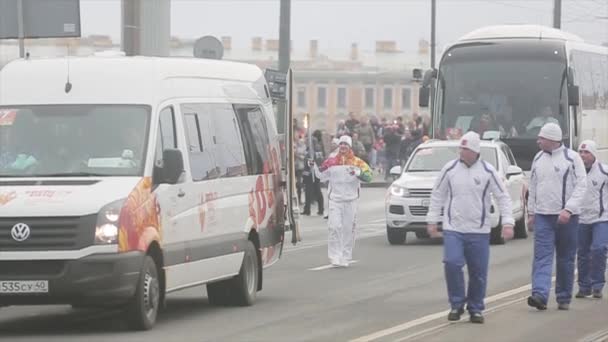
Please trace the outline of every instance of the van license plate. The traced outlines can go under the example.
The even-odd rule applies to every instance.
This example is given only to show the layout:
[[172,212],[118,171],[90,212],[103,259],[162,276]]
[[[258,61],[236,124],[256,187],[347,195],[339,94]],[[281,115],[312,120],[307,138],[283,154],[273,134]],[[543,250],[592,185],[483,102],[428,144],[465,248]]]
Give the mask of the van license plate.
[[0,281],[0,294],[12,294],[35,293],[48,293],[49,291],[48,281],[44,280],[37,280],[35,281]]

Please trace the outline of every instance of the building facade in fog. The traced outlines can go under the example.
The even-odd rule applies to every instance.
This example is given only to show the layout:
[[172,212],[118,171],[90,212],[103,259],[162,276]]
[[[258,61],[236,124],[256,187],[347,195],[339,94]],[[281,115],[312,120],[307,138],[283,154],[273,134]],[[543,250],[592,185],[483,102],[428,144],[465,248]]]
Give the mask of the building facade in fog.
[[[374,51],[361,50],[356,42],[342,48],[321,49],[317,40],[311,40],[308,45],[308,49],[291,51],[291,66],[294,71],[295,90],[292,106],[297,117],[302,120],[305,114],[310,114],[310,128],[321,129],[333,133],[339,120],[345,120],[350,112],[361,116],[373,115],[391,120],[399,116],[410,116],[414,113],[420,113],[418,105],[418,83],[412,79],[412,69],[417,68],[426,69],[428,65],[428,43],[421,40],[419,46],[401,51],[394,41],[376,41]],[[30,40],[26,42],[26,49],[33,58],[40,56],[45,57],[71,55],[89,55],[97,51],[112,50],[120,50],[120,45],[107,36],[94,35],[77,39],[54,39]],[[277,69],[279,43],[277,39],[252,38],[249,48],[237,48],[233,46],[231,37],[220,37],[224,47],[224,59],[252,63],[264,68]],[[183,40],[173,37],[170,42],[171,56],[192,56],[194,40]],[[0,41],[0,67],[18,56],[18,47],[16,41]]]

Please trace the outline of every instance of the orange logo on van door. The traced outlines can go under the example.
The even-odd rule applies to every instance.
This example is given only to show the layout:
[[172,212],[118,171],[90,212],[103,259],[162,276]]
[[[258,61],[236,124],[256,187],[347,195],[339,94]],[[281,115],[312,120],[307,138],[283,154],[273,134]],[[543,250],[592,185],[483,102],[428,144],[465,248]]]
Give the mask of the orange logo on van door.
[[152,181],[151,177],[144,177],[129,195],[122,208],[119,220],[119,249],[121,252],[135,250],[146,251],[152,241],[161,241],[160,208],[156,196],[152,192]]

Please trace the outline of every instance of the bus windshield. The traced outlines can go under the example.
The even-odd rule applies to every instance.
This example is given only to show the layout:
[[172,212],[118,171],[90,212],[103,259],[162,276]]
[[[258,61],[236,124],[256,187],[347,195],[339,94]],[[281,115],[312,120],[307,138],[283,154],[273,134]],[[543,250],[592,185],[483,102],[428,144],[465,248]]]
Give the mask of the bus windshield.
[[[527,140],[527,148],[532,154],[523,159],[531,159],[536,151],[535,139],[544,123],[553,122],[561,126],[566,140],[568,133],[566,63],[562,48],[554,43],[509,42],[469,44],[454,47],[444,55],[439,71],[437,113],[439,130],[435,132],[437,138],[457,138],[467,131],[475,131],[483,137],[490,138],[500,137],[510,145],[520,145]],[[512,146],[515,152],[519,149]]]

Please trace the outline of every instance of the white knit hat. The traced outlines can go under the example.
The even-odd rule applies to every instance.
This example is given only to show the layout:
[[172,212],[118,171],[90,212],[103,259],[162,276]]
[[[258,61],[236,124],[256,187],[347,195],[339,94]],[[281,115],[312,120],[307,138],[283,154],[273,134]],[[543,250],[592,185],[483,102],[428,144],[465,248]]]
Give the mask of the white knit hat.
[[351,137],[347,135],[342,135],[339,140],[339,144],[345,143],[350,147],[352,147],[352,139]]
[[464,148],[465,148],[477,153],[480,153],[480,139],[479,135],[475,132],[471,131],[463,135],[460,141],[459,147]]
[[540,137],[553,141],[557,142],[561,142],[562,140],[562,131],[559,125],[551,122],[544,125],[541,129],[538,135]]
[[598,159],[597,152],[597,146],[595,142],[591,140],[586,140],[582,142],[579,147],[579,152],[582,151],[586,151],[590,153],[597,159]]

